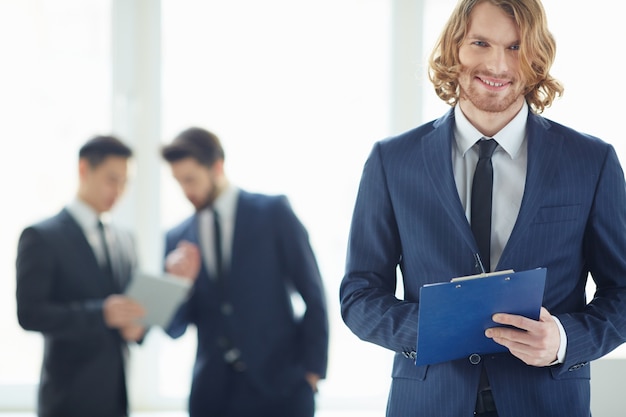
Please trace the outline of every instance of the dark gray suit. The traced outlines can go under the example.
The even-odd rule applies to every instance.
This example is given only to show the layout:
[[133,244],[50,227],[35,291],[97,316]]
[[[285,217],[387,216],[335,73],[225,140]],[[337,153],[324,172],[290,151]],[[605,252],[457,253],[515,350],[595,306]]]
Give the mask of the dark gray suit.
[[121,293],[128,283],[135,264],[135,254],[131,236],[115,231],[118,245],[112,248],[115,274],[114,280],[104,274],[81,228],[65,208],[55,216],[25,229],[20,237],[16,264],[17,278],[17,308],[20,325],[25,329],[43,333],[45,346],[39,391],[38,412],[39,417],[119,417],[127,414],[127,405],[124,368],[127,346],[117,331],[110,329],[104,323],[102,305],[104,299],[114,293]]

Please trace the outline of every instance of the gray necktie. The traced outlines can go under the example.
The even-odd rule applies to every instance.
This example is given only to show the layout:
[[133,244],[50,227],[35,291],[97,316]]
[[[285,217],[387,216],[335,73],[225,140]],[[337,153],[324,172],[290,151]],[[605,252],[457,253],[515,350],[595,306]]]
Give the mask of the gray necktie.
[[98,228],[99,234],[104,256],[104,264],[101,266],[106,276],[113,282],[113,270],[108,246],[106,236],[104,225],[99,219],[98,221]]

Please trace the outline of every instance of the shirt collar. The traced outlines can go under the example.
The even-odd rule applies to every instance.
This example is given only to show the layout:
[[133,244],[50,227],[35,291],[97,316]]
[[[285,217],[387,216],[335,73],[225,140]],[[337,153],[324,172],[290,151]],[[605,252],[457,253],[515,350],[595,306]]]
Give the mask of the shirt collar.
[[85,202],[78,197],[75,197],[66,207],[66,208],[74,218],[83,230],[94,230],[97,226],[97,224],[100,219],[97,212],[90,206]]
[[[515,159],[526,136],[526,125],[528,113],[528,106],[525,100],[522,107],[516,116],[502,129],[493,137],[498,143],[509,155],[513,159]],[[454,109],[455,115],[455,125],[454,129],[456,145],[460,153],[464,155],[477,141],[485,136],[475,128],[465,116],[458,105]]]
[[220,214],[223,218],[230,217],[234,216],[239,190],[235,185],[228,184],[221,194],[219,195],[214,204],[215,208]]
[[224,219],[233,217],[235,213],[236,209],[237,201],[240,189],[234,185],[228,184],[226,188],[220,194],[214,202],[212,207],[208,207],[201,211],[207,211],[216,210],[219,214],[220,218]]

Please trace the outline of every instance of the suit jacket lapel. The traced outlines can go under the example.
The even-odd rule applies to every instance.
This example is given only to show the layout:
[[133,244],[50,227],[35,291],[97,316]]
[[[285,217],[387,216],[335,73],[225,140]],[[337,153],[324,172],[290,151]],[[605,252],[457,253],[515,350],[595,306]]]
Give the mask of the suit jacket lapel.
[[423,160],[433,186],[434,191],[451,220],[459,231],[461,236],[475,253],[477,249],[476,244],[457,191],[452,164],[452,150],[454,118],[453,108],[443,117],[435,122],[433,131],[424,137],[423,144]]
[[97,285],[105,294],[110,291],[112,283],[107,283],[108,280],[100,266],[93,250],[80,226],[67,210],[64,209],[59,213],[60,221],[64,224],[69,244],[73,246],[73,257],[76,262],[84,262],[86,271],[85,275],[85,279],[93,279],[93,285]]
[[126,233],[114,227],[110,227],[109,231],[114,238],[113,243],[109,248],[111,252],[112,259],[112,266],[114,274],[114,284],[120,293],[124,292],[134,271],[133,271],[136,264],[136,254],[132,237]]
[[509,259],[518,249],[514,249],[520,237],[529,227],[541,205],[542,198],[547,191],[546,184],[550,183],[557,170],[558,160],[563,142],[560,137],[549,132],[549,122],[537,115],[530,113],[528,119],[528,130],[527,135],[528,157],[526,181],[523,198],[517,220],[498,264],[507,265]]
[[192,221],[189,223],[189,227],[186,233],[184,233],[185,238],[191,242],[199,246],[201,245],[200,236],[200,232],[199,213],[196,212],[193,217]]
[[241,248],[250,240],[247,237],[247,231],[252,230],[251,222],[254,222],[254,216],[249,213],[250,204],[249,203],[251,196],[250,194],[243,190],[239,190],[239,194],[237,198],[237,202],[231,252],[231,258],[230,263],[226,269],[226,273],[230,273],[239,265],[238,261],[239,254],[246,251],[245,247]]

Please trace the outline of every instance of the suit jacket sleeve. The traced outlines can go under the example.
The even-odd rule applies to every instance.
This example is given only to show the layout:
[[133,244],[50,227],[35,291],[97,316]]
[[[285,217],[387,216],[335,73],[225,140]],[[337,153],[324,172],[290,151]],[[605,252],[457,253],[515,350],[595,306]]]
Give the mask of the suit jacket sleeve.
[[105,326],[102,310],[102,299],[87,299],[78,301],[64,302],[55,301],[52,294],[60,289],[55,288],[56,283],[54,277],[56,271],[59,267],[58,260],[55,256],[54,244],[35,228],[31,227],[24,230],[19,240],[16,264],[17,285],[16,290],[18,320],[21,326],[25,329],[70,339],[76,339],[91,335],[99,334]]
[[277,209],[278,218],[275,223],[280,225],[279,240],[282,263],[285,269],[285,275],[306,304],[306,310],[300,324],[300,345],[299,350],[303,357],[303,361],[306,371],[315,373],[324,378],[326,373],[329,335],[326,302],[323,284],[313,251],[310,245],[307,232],[292,210],[286,198],[281,197]]
[[[188,324],[195,322],[193,311],[193,297],[195,297],[195,293],[194,289],[198,282],[196,281],[190,291],[189,296],[177,309],[171,321],[168,325],[165,331],[170,337],[175,338],[181,337],[186,331]],[[172,251],[174,250],[182,238],[178,237],[178,230],[172,230],[166,235],[165,250],[165,258]]]
[[613,147],[607,147],[606,157],[598,181],[592,208],[588,220],[584,240],[584,254],[586,265],[596,284],[596,292],[592,301],[580,312],[558,315],[567,335],[567,351],[563,371],[569,371],[572,366],[576,367],[598,358],[608,353],[626,340],[626,190],[623,173]]
[[353,215],[348,245],[346,272],[340,288],[341,313],[346,325],[360,338],[397,352],[414,349],[417,336],[418,303],[398,300],[395,296],[397,282],[396,269],[401,260],[401,245],[382,161],[381,148],[378,143],[372,151],[364,167]]

